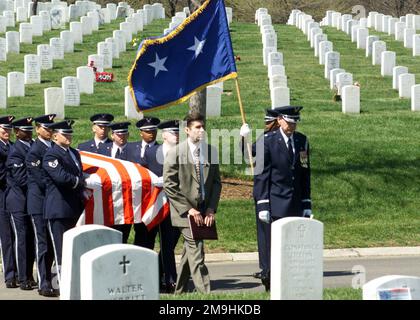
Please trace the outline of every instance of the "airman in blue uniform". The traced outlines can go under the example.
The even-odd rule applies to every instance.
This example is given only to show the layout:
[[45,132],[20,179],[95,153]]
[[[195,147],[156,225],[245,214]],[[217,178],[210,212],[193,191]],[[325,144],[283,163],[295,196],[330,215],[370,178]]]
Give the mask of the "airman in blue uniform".
[[7,169],[6,209],[11,215],[13,228],[14,228],[16,243],[16,256],[19,282],[21,290],[31,290],[38,285],[33,278],[33,266],[35,259],[35,252],[33,228],[28,214],[26,205],[27,199],[27,170],[25,160],[27,154],[32,144],[33,118],[29,117],[12,122],[17,140],[10,150],[6,163]]
[[36,126],[37,138],[32,145],[26,157],[26,163],[28,182],[27,205],[27,211],[31,217],[35,235],[36,257],[39,287],[38,291],[40,295],[48,297],[55,297],[59,294],[52,288],[51,279],[51,269],[54,258],[52,245],[47,228],[47,222],[44,218],[44,200],[46,191],[45,176],[46,173],[42,167],[42,161],[45,154],[52,145],[51,139],[52,137],[52,129],[48,128],[54,123],[55,113],[34,118]]
[[13,116],[4,116],[0,118],[0,236],[3,272],[7,289],[8,288],[17,288],[18,286],[16,282],[17,274],[17,268],[14,250],[14,239],[13,230],[11,224],[11,219],[10,212],[5,210],[5,195],[7,183],[6,178],[7,173],[6,162],[12,143],[10,139],[11,132],[13,128],[11,124],[15,117]]
[[108,136],[110,123],[114,120],[114,116],[110,114],[106,113],[99,113],[101,114],[96,114],[90,117],[90,121],[93,123],[92,128],[94,135],[93,139],[83,143],[79,144],[77,149],[81,151],[85,151],[95,153],[99,153],[99,148],[104,145],[112,144],[112,140]]
[[[278,115],[277,121],[279,125],[279,130],[265,134],[264,139],[264,154],[257,154],[257,161],[263,162],[263,171],[254,177],[254,196],[256,203],[256,210],[261,221],[268,224],[281,218],[295,216],[311,218],[310,173],[309,148],[308,140],[306,136],[296,131],[297,122],[300,121],[300,112],[303,107],[288,106],[276,108]],[[260,279],[268,291],[270,287],[270,271]],[[270,267],[270,255],[268,255],[266,263]]]
[[70,147],[72,140],[73,131],[72,126],[75,121],[62,121],[50,125],[49,128],[53,130],[53,138],[54,144],[47,151],[44,156],[42,163],[42,167],[46,172],[46,194],[44,202],[44,218],[48,220],[47,224],[53,244],[55,258],[57,269],[58,279],[60,279],[60,270],[62,258],[62,244],[64,232],[74,227],[84,209],[84,200],[83,193],[85,190],[85,184],[80,155],[78,151]]
[[[151,230],[146,232],[143,245],[148,248],[153,250],[157,233],[159,232],[160,238],[159,267],[161,278],[163,277],[161,288],[162,292],[171,293],[175,291],[177,275],[176,270],[175,255],[174,251],[180,235],[179,228],[174,228],[171,223],[170,214],[160,224]],[[176,146],[179,141],[179,120],[169,120],[158,125],[158,129],[162,129],[163,145],[156,144],[146,149],[144,156],[144,166],[163,180],[163,169],[164,159],[169,149]]]

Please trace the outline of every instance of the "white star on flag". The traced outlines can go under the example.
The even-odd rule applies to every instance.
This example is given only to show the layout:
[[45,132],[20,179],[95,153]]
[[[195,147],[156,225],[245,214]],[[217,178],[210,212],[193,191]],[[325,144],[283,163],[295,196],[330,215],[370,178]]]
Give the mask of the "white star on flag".
[[195,44],[192,46],[188,48],[188,50],[195,51],[195,58],[197,58],[200,53],[202,53],[203,48],[206,41],[207,40],[201,40],[203,41],[198,40],[195,36],[194,39]]
[[147,64],[150,66],[154,68],[155,69],[155,73],[154,77],[156,77],[159,72],[162,71],[168,71],[164,65],[164,64],[167,59],[167,57],[160,59],[157,53],[156,54],[156,58],[155,62]]

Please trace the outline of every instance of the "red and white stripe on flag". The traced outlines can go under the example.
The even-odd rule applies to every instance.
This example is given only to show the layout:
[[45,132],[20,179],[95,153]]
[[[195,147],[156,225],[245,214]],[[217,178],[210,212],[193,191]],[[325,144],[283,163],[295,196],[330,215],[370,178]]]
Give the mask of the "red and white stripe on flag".
[[81,151],[80,152],[84,172],[91,175],[90,180],[96,183],[90,185],[93,191],[93,196],[86,201],[84,219],[81,223],[88,224],[99,224],[107,226],[111,226],[117,224],[130,224],[143,222],[149,230],[156,226],[168,216],[169,212],[169,202],[162,188],[159,184],[159,179],[154,173],[138,164],[127,161],[112,158],[98,154]]

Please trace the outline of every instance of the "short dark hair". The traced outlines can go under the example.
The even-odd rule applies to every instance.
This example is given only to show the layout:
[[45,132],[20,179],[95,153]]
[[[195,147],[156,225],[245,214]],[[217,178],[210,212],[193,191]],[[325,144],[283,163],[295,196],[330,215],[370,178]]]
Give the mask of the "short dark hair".
[[200,113],[194,112],[193,113],[189,113],[184,119],[185,122],[186,120],[187,127],[190,127],[193,122],[197,121],[205,123],[204,122],[204,115],[203,117]]

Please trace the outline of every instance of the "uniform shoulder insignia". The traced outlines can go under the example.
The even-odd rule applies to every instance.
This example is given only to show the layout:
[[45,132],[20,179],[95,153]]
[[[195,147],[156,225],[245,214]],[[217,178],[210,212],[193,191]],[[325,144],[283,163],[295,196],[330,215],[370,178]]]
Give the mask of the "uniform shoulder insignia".
[[17,168],[19,168],[23,166],[23,163],[17,164],[18,163],[14,163],[13,166]]
[[56,158],[56,160],[48,162],[48,165],[53,168],[56,168],[58,164],[58,160]]
[[39,160],[35,161],[37,162],[31,162],[31,165],[34,167],[38,167],[40,165],[41,161]]

